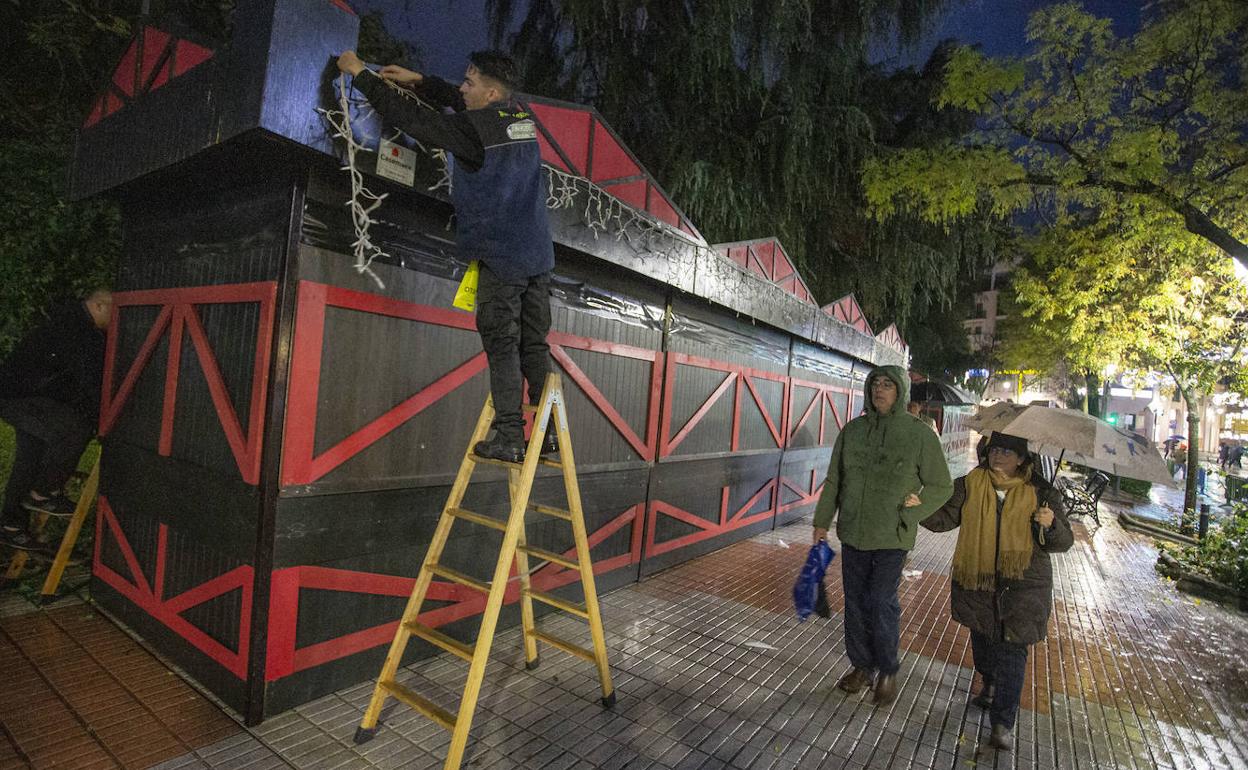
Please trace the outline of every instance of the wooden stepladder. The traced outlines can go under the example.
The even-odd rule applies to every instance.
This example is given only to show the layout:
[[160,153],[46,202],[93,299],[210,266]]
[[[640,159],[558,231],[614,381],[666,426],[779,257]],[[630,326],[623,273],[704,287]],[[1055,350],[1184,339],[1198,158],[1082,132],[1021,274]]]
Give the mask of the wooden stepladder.
[[[615,703],[580,496],[560,375],[551,372],[547,377],[540,403],[536,406],[532,432],[522,465],[474,456],[471,448],[486,437],[495,414],[491,398],[486,400],[377,682],[371,699],[354,739],[360,745],[375,736],[382,707],[389,696],[432,719],[452,733],[444,769],[455,770],[461,765],[500,612],[514,561],[518,572],[526,669],[538,666],[538,641],[596,664],[601,682],[603,707],[611,708]],[[395,682],[395,675],[410,637],[417,636],[471,663],[457,715]],[[418,621],[429,585],[435,576],[476,590],[488,595],[475,645],[463,643]],[[456,519],[502,531],[503,541],[492,579],[489,584],[438,563]],[[509,476],[510,512],[506,522],[460,507],[473,472],[481,464],[505,467]],[[575,559],[526,544],[525,514],[530,511],[570,522],[575,542]],[[585,600],[581,605],[532,588],[528,557],[578,570]],[[588,620],[593,645],[591,650],[537,629],[534,615],[533,600]],[[529,502],[538,464],[561,468],[568,505],[566,510]],[[559,461],[539,456],[551,419],[557,427]]]
[[[56,598],[60,582],[69,561],[83,525],[95,501],[99,483],[100,463],[98,457],[81,488],[77,504],[40,591],[40,600],[43,604]],[[25,551],[16,551],[13,555],[6,571],[2,577],[6,580],[15,580],[21,576],[29,557],[29,553]],[[35,513],[35,532],[42,532],[50,517],[48,513]]]

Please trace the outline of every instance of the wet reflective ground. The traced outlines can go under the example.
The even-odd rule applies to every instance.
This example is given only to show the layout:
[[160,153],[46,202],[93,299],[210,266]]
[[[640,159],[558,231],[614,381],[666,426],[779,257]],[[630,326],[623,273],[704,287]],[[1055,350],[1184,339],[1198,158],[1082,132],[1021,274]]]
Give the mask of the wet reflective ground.
[[[1156,553],[1148,539],[1125,531],[1103,513],[1104,526],[1092,533],[1077,523],[1075,548],[1055,559],[1055,609],[1047,642],[1033,648],[1013,754],[999,754],[979,747],[988,732],[987,716],[967,702],[972,680],[968,634],[948,617],[948,565],[956,534],[921,533],[902,584],[903,652],[900,698],[888,708],[875,710],[866,696],[844,696],[832,686],[848,665],[843,646],[839,569],[834,565],[828,578],[834,617],[797,623],[788,593],[804,556],[810,524],[794,525],[721,550],[603,597],[604,612],[619,703],[611,713],[601,710],[591,666],[556,652],[545,652],[539,670],[524,672],[515,630],[499,635],[474,727],[467,766],[485,768],[1092,768],[1248,768],[1248,616],[1179,593],[1152,571]],[[440,768],[448,734],[423,718],[391,704],[384,729],[372,743],[358,749],[350,741],[371,688],[361,684],[205,746],[191,745],[161,768]],[[456,659],[440,659],[413,666],[405,674],[414,687],[452,704],[466,666]],[[27,638],[13,625],[34,622],[17,614],[0,623],[9,661],[31,660]],[[0,740],[0,767],[21,767],[3,741],[21,746],[11,712],[2,716],[10,733]],[[541,622],[556,634],[588,641],[580,622],[548,616]]]

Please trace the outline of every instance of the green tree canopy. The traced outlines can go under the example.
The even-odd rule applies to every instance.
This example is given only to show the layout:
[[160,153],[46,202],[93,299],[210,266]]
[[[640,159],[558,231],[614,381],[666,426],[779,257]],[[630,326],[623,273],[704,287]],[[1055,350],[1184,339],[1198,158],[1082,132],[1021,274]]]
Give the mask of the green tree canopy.
[[490,0],[496,41],[521,18],[510,49],[524,62],[526,91],[595,105],[711,241],[731,241],[776,235],[797,261],[816,296],[827,302],[852,290],[873,322],[904,321],[950,299],[958,276],[968,262],[981,259],[989,232],[977,222],[961,226],[952,239],[944,228],[906,217],[881,225],[867,217],[860,181],[862,165],[884,142],[912,148],[963,132],[970,125],[958,110],[935,108],[931,98],[941,83],[948,46],[937,50],[937,66],[894,76],[866,65],[866,46],[873,36],[896,34],[903,42],[915,40],[927,21],[949,4],[947,0],[837,0],[833,2],[704,2],[628,0],[608,6],[588,0],[535,0],[527,4]]
[[[1112,364],[1119,369],[1161,373],[1168,376],[1188,407],[1188,439],[1193,463],[1198,449],[1200,402],[1221,382],[1241,391],[1248,382],[1248,359],[1244,344],[1248,337],[1248,286],[1224,254],[1205,240],[1186,231],[1177,219],[1151,206],[1069,218],[1025,242],[1027,256],[1015,275],[1017,317],[1011,321],[1004,340],[1005,361],[1051,372],[1067,370],[1097,375]],[[1195,504],[1195,475],[1189,477],[1187,508]]]
[[963,138],[933,147],[907,149],[867,161],[865,183],[869,201],[882,219],[911,215],[948,225],[985,210],[1000,216],[1031,208],[1042,210],[1115,207],[1139,217],[1131,227],[1169,227],[1171,221],[1248,266],[1248,145],[1248,5],[1238,0],[1164,0],[1150,5],[1143,27],[1131,37],[1116,36],[1108,20],[1096,18],[1071,2],[1042,9],[1032,15],[1027,32],[1034,49],[1021,58],[991,59],[968,47],[951,56],[938,104],[973,111],[980,118],[977,130]]

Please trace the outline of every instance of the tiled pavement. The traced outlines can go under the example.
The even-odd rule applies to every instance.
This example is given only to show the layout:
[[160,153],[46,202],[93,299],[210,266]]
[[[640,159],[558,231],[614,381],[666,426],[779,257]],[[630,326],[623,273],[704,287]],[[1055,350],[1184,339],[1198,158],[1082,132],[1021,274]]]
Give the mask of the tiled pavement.
[[[1013,755],[978,751],[988,723],[966,698],[972,680],[968,635],[947,617],[948,562],[956,534],[922,534],[903,582],[903,655],[901,696],[889,709],[874,709],[866,697],[843,697],[832,685],[846,667],[840,615],[797,623],[787,593],[804,555],[810,524],[798,524],[742,542],[608,595],[602,604],[618,701],[614,711],[602,711],[591,666],[550,650],[535,673],[523,670],[516,630],[499,635],[473,729],[466,766],[481,768],[943,768],[1248,768],[1248,616],[1181,595],[1151,571],[1155,553],[1150,543],[1103,517],[1106,526],[1090,534],[1077,524],[1078,541],[1072,551],[1056,558],[1055,610],[1048,642],[1033,648]],[[368,683],[317,700],[247,731],[215,709],[102,618],[81,605],[0,620],[1,723],[0,768],[23,767],[297,768],[440,768],[449,736],[429,721],[390,702],[378,738],[360,748],[350,742],[371,688]],[[466,664],[442,657],[404,670],[411,687],[453,704]],[[541,622],[558,635],[586,639],[581,622],[547,615]],[[832,569],[828,586],[834,602],[840,597],[839,570]]]

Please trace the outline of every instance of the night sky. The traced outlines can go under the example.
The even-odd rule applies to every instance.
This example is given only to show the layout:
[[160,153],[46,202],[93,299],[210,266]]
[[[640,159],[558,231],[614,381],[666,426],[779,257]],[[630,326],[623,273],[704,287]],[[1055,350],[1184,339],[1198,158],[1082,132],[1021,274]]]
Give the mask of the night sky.
[[[351,0],[353,7],[362,12],[377,10],[383,13],[388,29],[398,37],[414,42],[423,53],[425,70],[456,81],[461,76],[468,52],[488,46],[484,9],[485,0]],[[936,22],[920,44],[914,50],[900,51],[894,43],[882,41],[871,47],[871,59],[895,66],[921,65],[937,42],[949,36],[966,43],[979,43],[988,55],[1016,55],[1025,51],[1025,24],[1030,13],[1039,8],[1054,4],[1053,0],[963,0]],[[1114,19],[1118,34],[1131,33],[1138,25],[1143,0],[1084,0],[1084,7],[1096,15]]]

